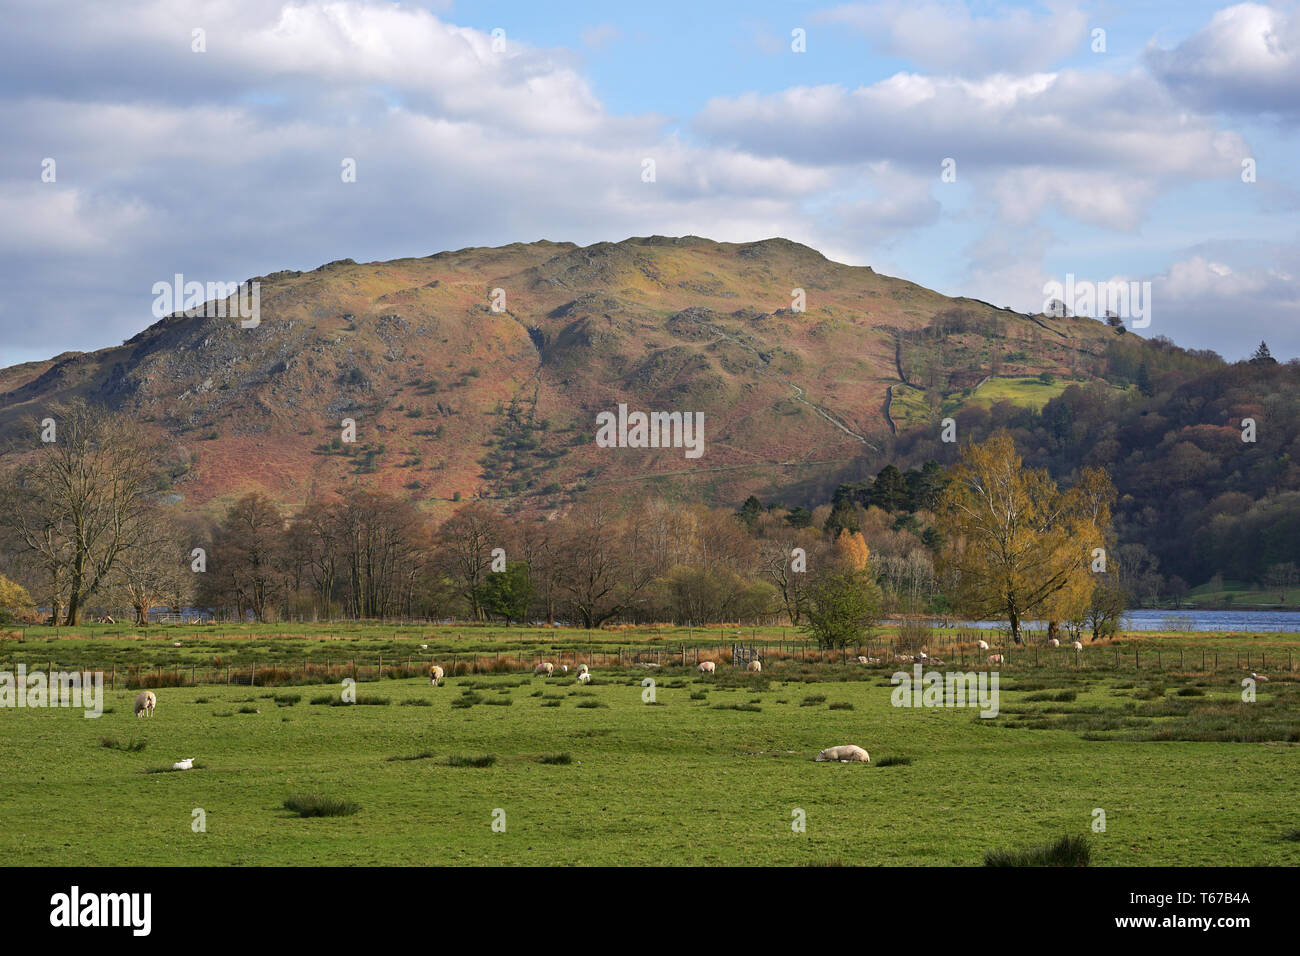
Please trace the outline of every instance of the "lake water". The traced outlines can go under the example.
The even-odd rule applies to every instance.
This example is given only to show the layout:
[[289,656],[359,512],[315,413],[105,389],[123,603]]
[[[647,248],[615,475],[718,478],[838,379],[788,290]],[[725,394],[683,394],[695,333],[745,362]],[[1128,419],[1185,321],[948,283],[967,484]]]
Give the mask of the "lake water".
[[[1166,630],[1243,632],[1300,632],[1300,612],[1288,611],[1191,610],[1165,610],[1135,609],[1125,612],[1121,631],[1155,631]],[[982,621],[978,622],[964,622],[960,625],[986,629],[1006,628],[1005,622]],[[1024,624],[1026,628],[1043,629],[1047,626],[1043,621]]]

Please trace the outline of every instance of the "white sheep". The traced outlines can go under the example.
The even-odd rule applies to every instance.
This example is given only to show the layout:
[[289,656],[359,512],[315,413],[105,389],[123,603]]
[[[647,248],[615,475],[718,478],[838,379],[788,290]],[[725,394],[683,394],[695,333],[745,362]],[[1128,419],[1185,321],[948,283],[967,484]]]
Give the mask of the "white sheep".
[[978,650],[985,651],[989,650],[989,644],[985,641],[981,639],[977,643]]
[[866,750],[856,745],[841,745],[824,749],[819,752],[815,760],[821,762],[837,761],[842,762],[870,762],[869,754]]
[[1001,664],[1005,663],[1003,655],[999,654],[988,655],[987,660],[989,664]]
[[1258,674],[1251,672],[1250,675],[1251,678],[1257,681],[1270,682],[1270,679],[1266,675]]
[[715,662],[711,661],[703,661],[699,663],[697,670],[700,673],[714,674],[716,667]]
[[579,675],[589,672],[589,668],[587,664],[583,664],[579,665],[578,670]]
[[135,701],[134,710],[137,717],[146,716],[152,717],[156,704],[156,695],[151,691],[141,691],[137,696]]
[[174,763],[172,769],[180,771],[192,769],[194,758],[190,757]]
[[561,664],[560,667],[562,674],[567,674],[569,670],[568,665]]
[[1052,647],[1058,647],[1060,643],[1058,639],[1052,638],[1047,641],[1047,646]]
[[438,686],[442,681],[444,677],[444,669],[440,666],[435,664],[430,667],[430,682],[432,686]]
[[748,670],[751,672],[757,673],[761,672],[762,668],[761,662],[756,659],[748,663]]
[[1083,651],[1083,644],[1079,641],[1075,640],[1072,645],[1074,651],[1079,652]]
[[589,671],[583,671],[577,675],[577,679],[580,684],[586,684],[590,682],[592,678]]
[[537,664],[533,672],[534,676],[541,675],[548,677],[552,676],[554,669],[554,665],[544,661]]
[[857,663],[862,664],[869,664],[869,659],[865,656],[859,655],[856,659]]

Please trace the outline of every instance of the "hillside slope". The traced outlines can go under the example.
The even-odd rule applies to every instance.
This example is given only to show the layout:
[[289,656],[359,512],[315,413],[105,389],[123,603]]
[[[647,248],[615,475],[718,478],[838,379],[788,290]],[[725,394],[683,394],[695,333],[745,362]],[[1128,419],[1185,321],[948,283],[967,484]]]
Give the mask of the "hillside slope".
[[[1019,315],[976,300],[949,298],[909,282],[831,261],[806,246],[780,239],[733,245],[695,237],[651,237],[585,246],[543,241],[362,265],[345,259],[313,270],[261,276],[261,324],[245,330],[236,319],[175,315],[156,322],[121,346],[0,370],[0,430],[22,442],[32,440],[33,424],[58,402],[80,397],[131,413],[157,431],[171,449],[163,465],[186,503],[209,511],[247,490],[263,490],[289,508],[353,480],[409,496],[434,511],[461,497],[494,498],[511,508],[553,510],[600,486],[634,495],[651,482],[659,493],[731,503],[752,492],[766,497],[846,462],[875,462],[897,426],[926,427],[992,375],[1031,376],[1045,371],[1086,381],[1103,375],[1105,350],[1116,332],[1091,319]],[[602,449],[595,446],[595,415],[623,401],[632,409],[704,413],[706,454],[689,461],[680,449]],[[906,416],[889,414],[893,385],[907,391]],[[355,445],[338,441],[345,417],[358,423]],[[806,312],[792,310],[792,289],[806,293]],[[493,312],[489,297],[503,289],[506,309]]]

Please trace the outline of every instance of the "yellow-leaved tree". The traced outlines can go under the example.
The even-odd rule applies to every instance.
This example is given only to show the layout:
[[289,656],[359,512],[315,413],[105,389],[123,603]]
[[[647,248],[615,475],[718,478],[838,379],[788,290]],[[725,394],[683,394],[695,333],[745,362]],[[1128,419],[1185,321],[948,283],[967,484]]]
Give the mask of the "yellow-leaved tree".
[[1092,566],[1110,531],[1110,503],[1115,495],[1107,472],[1087,468],[1074,488],[1061,490],[1044,470],[1025,468],[1010,436],[1002,431],[985,442],[967,447],[940,499],[935,524],[943,536],[937,567],[957,612],[978,619],[1003,619],[1009,623],[1014,642],[1019,643],[1022,622],[1038,617],[1059,620],[1071,620],[1091,594],[1094,581]]
[[850,531],[842,528],[835,544],[835,555],[845,566],[854,571],[858,572],[866,570],[870,555],[870,550],[861,531]]
[[31,615],[34,609],[32,599],[25,588],[0,573],[0,624],[16,618],[23,619]]

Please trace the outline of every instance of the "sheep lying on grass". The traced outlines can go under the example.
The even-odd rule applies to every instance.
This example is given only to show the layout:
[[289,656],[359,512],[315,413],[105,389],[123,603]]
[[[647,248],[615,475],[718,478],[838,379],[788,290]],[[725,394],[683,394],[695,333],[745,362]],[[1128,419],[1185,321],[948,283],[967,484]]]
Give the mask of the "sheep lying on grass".
[[156,695],[151,691],[142,691],[136,696],[134,707],[134,711],[137,717],[144,716],[152,717],[156,704]]
[[1052,638],[1047,641],[1047,646],[1052,647],[1059,647],[1060,642],[1057,638]]
[[855,745],[839,745],[820,751],[815,759],[819,762],[830,762],[834,761],[845,762],[859,762],[870,763],[869,753],[864,749]]

